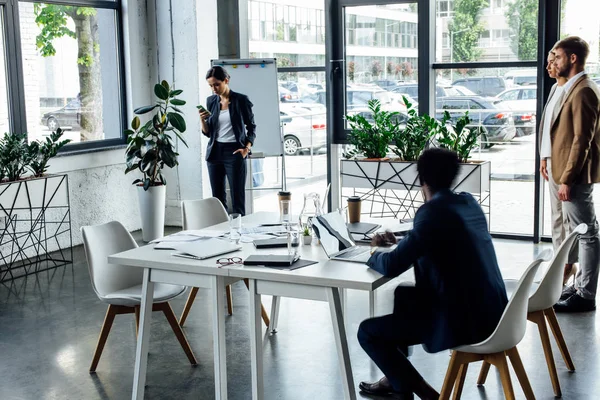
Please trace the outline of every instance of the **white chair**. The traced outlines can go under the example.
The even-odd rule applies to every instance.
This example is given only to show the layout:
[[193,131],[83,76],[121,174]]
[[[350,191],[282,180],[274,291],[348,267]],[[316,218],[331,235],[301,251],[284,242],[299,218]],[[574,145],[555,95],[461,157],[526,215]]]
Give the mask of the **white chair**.
[[506,399],[515,399],[506,357],[509,357],[525,395],[528,400],[535,398],[518,352],[516,346],[523,338],[526,331],[528,295],[537,270],[542,261],[550,259],[551,250],[546,250],[528,267],[519,281],[516,289],[509,301],[494,332],[484,341],[477,344],[462,346],[453,349],[451,360],[445,378],[439,400],[449,399],[454,387],[454,399],[460,399],[469,363],[484,360],[484,368],[481,372],[477,383],[482,384],[485,380],[491,363],[499,369],[504,392]]
[[[226,222],[229,220],[227,212],[220,201],[217,198],[211,197],[206,199],[182,201],[182,212],[183,230],[199,230],[207,227]],[[199,289],[196,287],[192,287],[180,318],[179,325],[183,326],[188,316]],[[226,287],[226,294],[228,314],[232,315],[233,311],[231,287],[229,283]],[[270,322],[268,315],[261,303],[262,318],[265,324],[268,328]],[[249,286],[248,280],[244,280],[247,287]]]
[[[562,356],[569,371],[574,371],[575,367],[569,352],[557,319],[553,307],[559,300],[562,291],[563,269],[571,249],[580,235],[585,234],[587,230],[587,224],[579,224],[565,239],[557,251],[541,281],[532,285],[531,295],[529,298],[527,319],[535,323],[538,327],[547,364],[554,392],[556,397],[561,397],[562,395],[549,337],[546,320],[550,326]],[[508,295],[516,290],[518,281],[514,280],[505,280]],[[485,363],[481,369],[486,368]]]
[[[139,326],[139,319],[142,294],[143,270],[140,268],[113,264],[109,264],[107,258],[111,255],[138,247],[136,242],[126,229],[118,222],[115,221],[100,225],[82,227],[83,242],[93,288],[99,299],[109,305],[101,331],[91,365],[90,372],[95,372],[115,316],[121,314],[135,314],[136,324],[136,336]],[[185,286],[156,283],[154,287],[154,298],[153,311],[159,311],[163,312],[189,360],[193,365],[197,364],[196,359],[168,301],[184,293]]]

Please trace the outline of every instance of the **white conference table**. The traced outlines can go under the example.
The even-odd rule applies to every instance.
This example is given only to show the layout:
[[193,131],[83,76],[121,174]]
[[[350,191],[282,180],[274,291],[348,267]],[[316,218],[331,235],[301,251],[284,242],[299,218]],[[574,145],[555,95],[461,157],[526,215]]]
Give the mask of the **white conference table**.
[[[132,399],[143,399],[148,352],[153,285],[158,282],[200,287],[211,289],[214,349],[215,399],[227,400],[227,388],[224,315],[225,297],[225,283],[249,278],[250,294],[250,319],[252,382],[252,399],[259,400],[264,399],[261,314],[261,295],[274,295],[271,314],[273,330],[276,324],[278,303],[278,297],[287,297],[329,302],[342,379],[345,399],[356,399],[347,339],[343,321],[343,289],[363,290],[369,292],[370,316],[374,313],[374,291],[390,280],[363,264],[329,260],[320,246],[314,243],[309,246],[299,245],[297,249],[302,259],[318,261],[314,264],[290,271],[254,266],[235,265],[218,268],[215,260],[222,257],[240,257],[244,259],[252,254],[287,254],[287,248],[256,249],[252,243],[242,243],[242,250],[206,260],[194,260],[171,256],[171,251],[157,251],[150,245],[110,256],[108,262],[144,268],[144,277]],[[247,226],[273,222],[278,219],[278,214],[261,212],[244,217],[243,223]],[[213,230],[228,230],[228,224],[224,223],[209,228]]]

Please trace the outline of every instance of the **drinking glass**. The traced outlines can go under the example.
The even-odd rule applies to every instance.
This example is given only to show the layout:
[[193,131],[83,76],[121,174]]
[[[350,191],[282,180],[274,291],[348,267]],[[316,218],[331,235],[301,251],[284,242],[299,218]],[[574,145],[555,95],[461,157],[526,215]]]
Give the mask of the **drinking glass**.
[[238,213],[233,213],[229,215],[230,233],[230,240],[235,242],[237,245],[239,242],[241,237],[242,219],[242,215]]

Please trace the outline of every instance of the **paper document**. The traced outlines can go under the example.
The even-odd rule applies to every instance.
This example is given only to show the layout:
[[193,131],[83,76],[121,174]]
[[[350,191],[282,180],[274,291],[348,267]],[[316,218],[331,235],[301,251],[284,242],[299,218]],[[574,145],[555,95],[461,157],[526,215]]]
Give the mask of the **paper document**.
[[236,251],[241,249],[241,246],[240,246],[228,241],[215,238],[210,238],[210,239],[184,243],[176,246],[175,250],[179,252],[173,255],[182,255],[201,260]]
[[219,237],[224,235],[228,232],[224,230],[205,229],[201,229],[203,230],[187,230],[176,233],[175,235],[181,235],[201,237],[210,238],[214,238]]
[[285,226],[281,225],[277,225],[275,226],[255,226],[245,227],[247,226],[242,227],[241,232],[242,235],[253,234],[274,234],[283,232],[287,232]]
[[178,242],[190,242],[200,240],[202,239],[202,237],[187,235],[179,235],[175,234],[177,235],[171,235],[156,239],[151,241],[150,243],[157,243]]

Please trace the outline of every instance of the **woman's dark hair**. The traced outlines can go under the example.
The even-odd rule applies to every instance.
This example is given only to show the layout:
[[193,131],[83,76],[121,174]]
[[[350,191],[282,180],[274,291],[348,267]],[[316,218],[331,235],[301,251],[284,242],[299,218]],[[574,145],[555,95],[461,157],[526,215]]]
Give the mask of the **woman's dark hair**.
[[230,78],[230,76],[225,69],[221,66],[212,66],[208,71],[205,79],[208,79],[212,77],[220,81],[223,81]]
[[417,164],[417,168],[419,175],[421,185],[426,184],[430,187],[433,192],[450,188],[458,172],[459,164],[459,160],[456,153],[447,149],[437,148],[431,148],[423,152],[419,158]]

